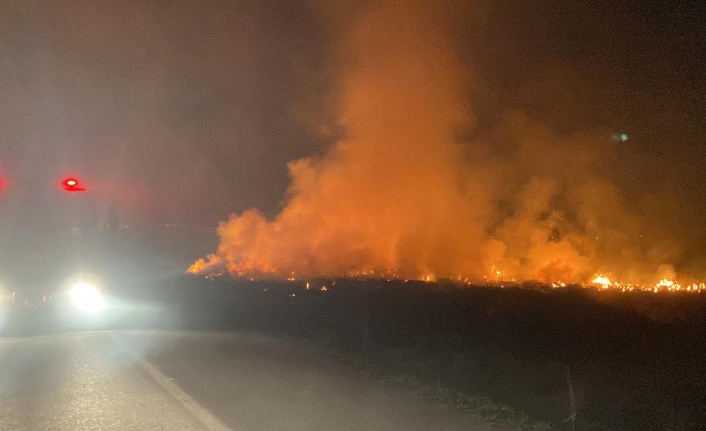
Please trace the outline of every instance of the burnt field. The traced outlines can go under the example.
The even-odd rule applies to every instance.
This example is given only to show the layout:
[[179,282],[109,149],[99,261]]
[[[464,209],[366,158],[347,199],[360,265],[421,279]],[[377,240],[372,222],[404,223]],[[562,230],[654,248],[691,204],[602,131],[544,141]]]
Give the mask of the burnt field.
[[[208,280],[197,277],[185,276],[168,280],[161,289],[139,290],[143,300],[159,302],[161,310],[149,323],[142,320],[140,325],[173,329],[218,330],[247,330],[271,334],[330,354],[379,378],[410,386],[427,396],[438,398],[493,420],[526,428],[570,429],[572,395],[575,408],[576,429],[699,429],[706,419],[706,295],[633,293],[598,291],[578,288],[544,289],[540,286],[492,287],[461,287],[445,283],[336,279],[281,282]],[[121,325],[135,326],[127,318]]]

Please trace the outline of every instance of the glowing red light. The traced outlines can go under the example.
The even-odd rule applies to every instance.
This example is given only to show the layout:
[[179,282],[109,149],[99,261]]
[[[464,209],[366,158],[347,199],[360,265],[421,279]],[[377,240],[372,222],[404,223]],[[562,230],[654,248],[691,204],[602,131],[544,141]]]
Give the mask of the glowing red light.
[[62,182],[63,187],[65,191],[70,192],[84,192],[87,190],[84,188],[79,186],[79,183],[77,179],[73,178],[68,178]]

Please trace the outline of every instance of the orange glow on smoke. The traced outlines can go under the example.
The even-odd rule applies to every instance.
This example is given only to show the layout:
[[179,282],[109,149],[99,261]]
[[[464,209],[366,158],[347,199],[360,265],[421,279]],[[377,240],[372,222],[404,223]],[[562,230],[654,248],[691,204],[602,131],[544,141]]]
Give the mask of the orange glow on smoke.
[[432,281],[446,279],[461,283],[488,283],[503,286],[532,279],[560,289],[573,283],[605,289],[665,291],[703,291],[703,284],[678,274],[670,264],[680,248],[661,231],[648,231],[641,215],[628,207],[621,192],[599,174],[600,157],[615,148],[598,134],[578,133],[574,136],[558,136],[521,113],[508,113],[497,134],[484,140],[460,143],[458,136],[472,136],[474,115],[464,95],[468,93],[469,78],[450,41],[455,10],[445,13],[422,2],[389,1],[371,2],[370,9],[340,29],[341,52],[350,53],[347,71],[341,75],[342,109],[337,122],[347,134],[322,156],[295,160],[287,164],[291,180],[284,209],[272,219],[253,209],[232,216],[218,227],[220,243],[215,253],[195,262],[188,271],[197,274],[229,274],[235,277],[293,279],[345,276]]

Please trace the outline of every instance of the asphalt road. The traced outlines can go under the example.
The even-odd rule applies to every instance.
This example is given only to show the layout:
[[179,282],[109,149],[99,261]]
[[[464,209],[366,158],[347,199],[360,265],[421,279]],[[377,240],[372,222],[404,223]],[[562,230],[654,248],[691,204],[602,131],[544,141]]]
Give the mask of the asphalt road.
[[405,391],[384,385],[297,347],[255,335],[235,333],[144,332],[92,332],[5,339],[0,341],[0,430],[232,430],[236,431],[281,430],[323,431],[342,430],[488,430],[495,429],[472,416],[449,409]]

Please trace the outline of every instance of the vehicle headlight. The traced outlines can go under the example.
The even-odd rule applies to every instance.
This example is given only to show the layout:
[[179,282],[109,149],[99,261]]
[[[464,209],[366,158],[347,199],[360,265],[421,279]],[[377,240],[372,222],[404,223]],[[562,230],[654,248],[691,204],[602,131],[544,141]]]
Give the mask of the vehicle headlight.
[[85,312],[92,313],[99,313],[105,306],[105,301],[100,291],[95,286],[85,283],[77,283],[70,289],[69,294],[71,300],[76,307]]

